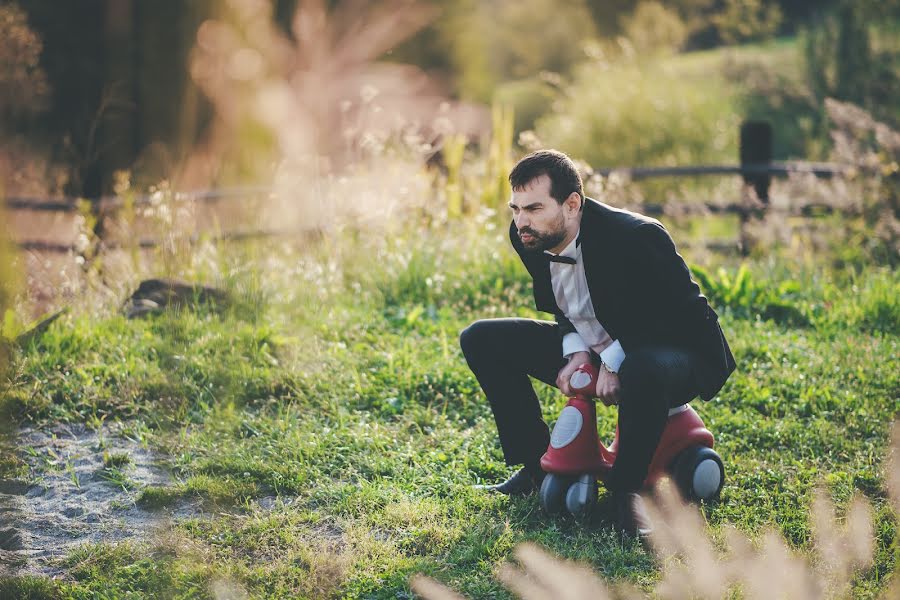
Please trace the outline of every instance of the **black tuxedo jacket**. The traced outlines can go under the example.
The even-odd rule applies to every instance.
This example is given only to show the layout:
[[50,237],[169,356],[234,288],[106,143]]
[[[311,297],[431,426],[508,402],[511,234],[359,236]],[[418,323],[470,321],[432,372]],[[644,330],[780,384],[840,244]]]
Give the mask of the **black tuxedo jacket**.
[[[580,228],[580,240],[585,273],[596,317],[613,339],[618,339],[626,354],[645,346],[668,345],[691,350],[701,359],[696,371],[700,397],[710,400],[721,388],[735,367],[734,359],[714,312],[691,277],[689,269],[677,251],[670,236],[660,222],[655,219],[586,198]],[[558,307],[552,288],[548,257],[544,252],[524,249],[514,224],[510,225],[510,240],[532,278],[536,309],[554,314],[563,336],[576,330]]]

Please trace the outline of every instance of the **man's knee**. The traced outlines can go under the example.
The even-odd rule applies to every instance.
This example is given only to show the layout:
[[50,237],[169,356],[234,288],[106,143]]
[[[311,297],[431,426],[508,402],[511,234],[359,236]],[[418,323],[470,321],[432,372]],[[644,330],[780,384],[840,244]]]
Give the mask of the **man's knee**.
[[471,357],[480,349],[484,348],[489,338],[488,332],[489,326],[488,320],[478,320],[467,327],[460,333],[459,342],[464,356]]
[[666,367],[659,353],[648,350],[641,349],[627,355],[619,370],[619,380],[623,394],[642,393],[640,394],[660,392],[663,380],[663,371]]

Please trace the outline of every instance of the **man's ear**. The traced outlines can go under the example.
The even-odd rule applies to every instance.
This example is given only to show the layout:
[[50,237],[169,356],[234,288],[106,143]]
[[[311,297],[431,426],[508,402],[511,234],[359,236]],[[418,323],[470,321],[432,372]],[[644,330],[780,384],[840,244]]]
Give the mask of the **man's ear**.
[[572,192],[566,199],[563,203],[574,213],[579,212],[582,206],[582,200],[580,195],[576,192]]

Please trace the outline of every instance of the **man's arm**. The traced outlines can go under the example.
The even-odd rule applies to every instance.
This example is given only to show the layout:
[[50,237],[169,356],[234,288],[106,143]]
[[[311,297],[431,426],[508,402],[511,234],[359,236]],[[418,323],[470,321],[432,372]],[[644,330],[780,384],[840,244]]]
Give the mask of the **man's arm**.
[[576,351],[587,351],[588,349],[573,325],[568,318],[560,312],[555,312],[554,317],[556,322],[559,327],[559,334],[563,350],[563,355],[566,356]]
[[697,284],[692,280],[690,271],[682,257],[677,252],[672,238],[662,225],[653,222],[641,224],[635,231],[634,242],[631,254],[637,268],[636,274],[644,287],[641,302],[648,309],[645,317],[653,321],[665,320],[667,326],[676,329],[690,326],[694,319],[705,319],[708,305]]

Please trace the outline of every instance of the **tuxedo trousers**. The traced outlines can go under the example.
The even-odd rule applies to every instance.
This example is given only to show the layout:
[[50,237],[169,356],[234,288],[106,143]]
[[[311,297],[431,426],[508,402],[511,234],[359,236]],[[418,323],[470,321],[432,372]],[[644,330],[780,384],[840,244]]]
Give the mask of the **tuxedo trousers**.
[[[568,361],[562,356],[559,326],[555,322],[516,318],[478,320],[460,334],[460,345],[466,360],[485,394],[493,412],[505,460],[508,465],[535,465],[549,446],[550,432],[542,417],[540,404],[529,377],[555,387],[558,373]],[[627,353],[618,373],[620,385],[618,411],[619,444],[617,458],[606,485],[612,490],[635,491],[641,488],[665,426],[670,408],[687,403],[699,394],[694,370],[701,358],[688,350],[670,346],[649,346]]]

